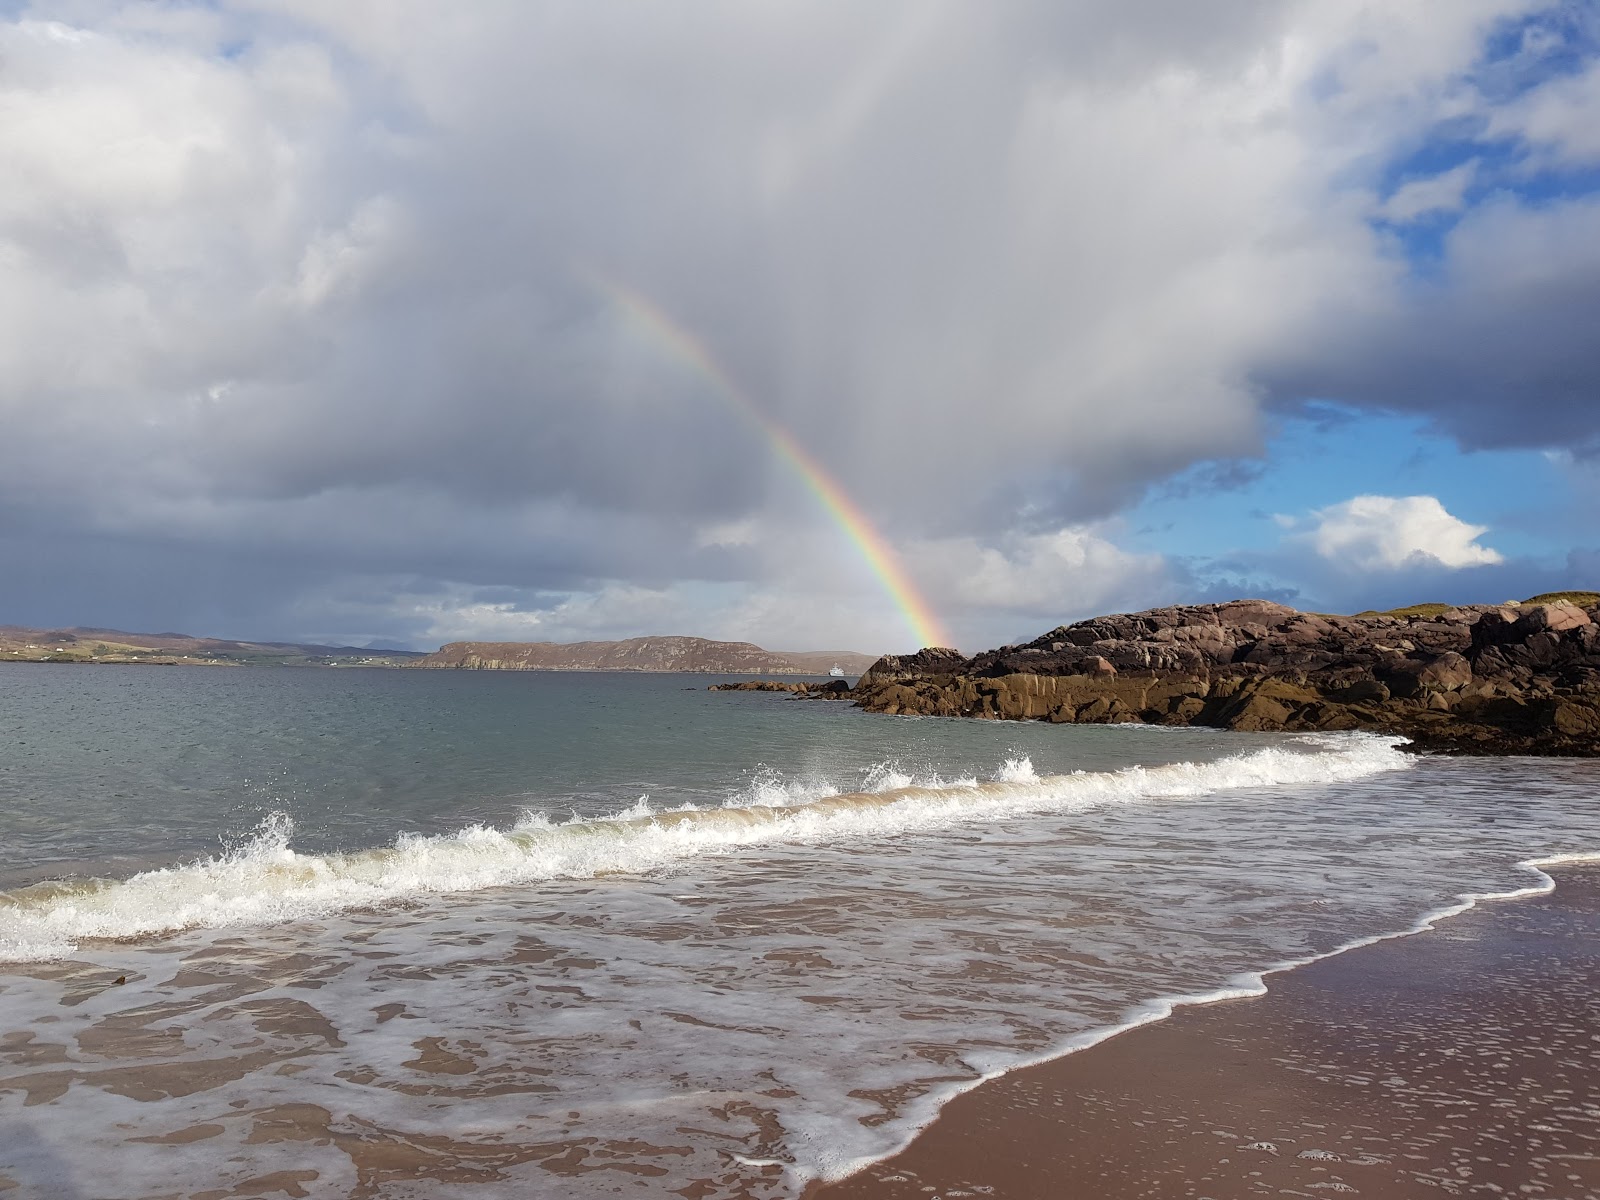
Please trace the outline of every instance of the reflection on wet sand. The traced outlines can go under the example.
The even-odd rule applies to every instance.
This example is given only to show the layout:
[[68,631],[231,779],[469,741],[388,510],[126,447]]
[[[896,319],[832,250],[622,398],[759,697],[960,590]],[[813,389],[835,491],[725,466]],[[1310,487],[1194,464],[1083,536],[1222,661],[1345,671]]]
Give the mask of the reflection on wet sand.
[[1560,869],[1555,894],[1482,906],[1418,937],[1380,943],[1276,977],[1266,997],[1182,1010],[1168,1022],[1129,1032],[1082,1053],[1003,1077],[959,1098],[905,1152],[837,1185],[815,1189],[812,1200],[883,1200],[984,1195],[1026,1200],[1088,1194],[1099,1198],[1343,1194],[1390,1200],[1426,1195],[1600,1197],[1600,867]]

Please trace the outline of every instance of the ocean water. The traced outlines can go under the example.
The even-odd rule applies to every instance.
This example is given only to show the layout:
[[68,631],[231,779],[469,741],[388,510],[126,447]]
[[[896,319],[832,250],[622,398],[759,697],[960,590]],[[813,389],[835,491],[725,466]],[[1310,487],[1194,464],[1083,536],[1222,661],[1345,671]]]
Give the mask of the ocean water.
[[1390,739],[889,718],[779,695],[708,692],[698,676],[0,665],[0,1183],[28,1196],[786,1196],[903,1146],[948,1098],[998,1072],[1067,1051],[1190,999],[1259,991],[1262,973],[1417,927],[1480,896],[1549,886],[1535,861],[1600,852],[1600,763],[1415,758]]

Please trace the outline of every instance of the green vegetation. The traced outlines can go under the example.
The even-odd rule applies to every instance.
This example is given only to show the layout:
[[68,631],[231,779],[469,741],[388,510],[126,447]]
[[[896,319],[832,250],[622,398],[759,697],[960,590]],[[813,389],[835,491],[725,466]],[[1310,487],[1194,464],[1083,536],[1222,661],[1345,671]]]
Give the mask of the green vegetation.
[[1454,608],[1451,604],[1440,602],[1426,602],[1385,611],[1369,610],[1355,614],[1358,617],[1366,617],[1385,616],[1401,618],[1414,617],[1435,617]]
[[[1536,604],[1570,603],[1586,609],[1600,604],[1600,592],[1581,590],[1568,590],[1540,594],[1520,602],[1511,601],[1507,603]],[[1384,616],[1400,618],[1418,617],[1425,618],[1435,617],[1456,606],[1440,602],[1426,602],[1384,611],[1368,610],[1354,614],[1358,617],[1375,617]]]
[[1557,603],[1566,602],[1587,608],[1600,604],[1600,592],[1574,590],[1545,593],[1533,597],[1523,602],[1529,604]]

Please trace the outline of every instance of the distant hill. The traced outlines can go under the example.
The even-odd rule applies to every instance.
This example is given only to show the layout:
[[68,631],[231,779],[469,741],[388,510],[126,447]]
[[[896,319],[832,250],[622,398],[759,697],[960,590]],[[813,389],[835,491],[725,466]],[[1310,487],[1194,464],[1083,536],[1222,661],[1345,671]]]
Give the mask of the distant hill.
[[350,666],[355,665],[398,666],[422,657],[420,652],[324,645],[241,641],[190,636],[178,633],[142,634],[116,630],[78,627],[59,629],[0,626],[0,661],[232,665]]
[[591,641],[563,644],[547,642],[453,642],[411,664],[416,667],[494,670],[566,671],[632,671],[761,674],[826,674],[835,663],[851,676],[862,674],[875,660],[874,656],[848,651],[779,652],[766,650],[749,642],[726,642],[686,636],[656,636],[614,641]]

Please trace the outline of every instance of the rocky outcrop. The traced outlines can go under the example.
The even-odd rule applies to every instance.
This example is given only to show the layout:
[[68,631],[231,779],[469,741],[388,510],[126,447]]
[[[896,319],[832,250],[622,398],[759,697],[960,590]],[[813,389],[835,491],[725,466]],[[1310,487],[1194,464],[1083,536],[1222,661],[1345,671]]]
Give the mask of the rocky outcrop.
[[1033,641],[964,658],[948,650],[879,659],[852,692],[859,706],[876,712],[1090,723],[1195,724],[1250,731],[1363,729],[1403,734],[1423,748],[1472,753],[1600,755],[1600,609],[1563,601],[1501,606],[1425,606],[1393,613],[1340,616],[1306,613],[1259,599],[1216,605],[1181,606],[1103,617],[1059,627]]
[[783,682],[772,680],[756,680],[710,685],[708,691],[755,691],[788,693],[811,697],[834,699],[842,699],[851,697],[851,689],[847,680],[835,678],[824,682]]
[[747,642],[725,642],[685,636],[661,636],[612,641],[593,641],[563,644],[546,642],[523,643],[453,642],[413,664],[424,668],[551,671],[628,671],[756,674],[826,674],[835,662],[856,676],[872,662],[869,656],[845,652],[772,652]]
[[903,679],[914,679],[951,674],[960,670],[966,661],[957,649],[939,647],[928,647],[906,656],[886,655],[876,660],[867,671],[877,681],[889,681]]

